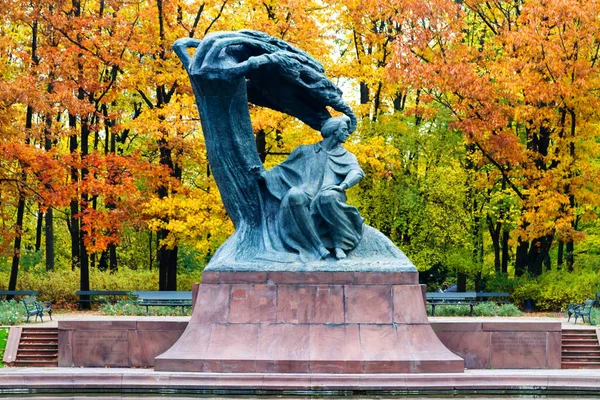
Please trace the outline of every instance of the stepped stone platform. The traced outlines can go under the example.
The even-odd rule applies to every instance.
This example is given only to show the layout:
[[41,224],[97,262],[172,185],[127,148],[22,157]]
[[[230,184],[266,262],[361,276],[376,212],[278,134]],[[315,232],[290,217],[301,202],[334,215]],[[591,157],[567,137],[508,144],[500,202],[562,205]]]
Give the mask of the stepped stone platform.
[[341,373],[346,374],[460,372],[464,371],[464,360],[449,351],[440,341],[429,324],[417,272],[311,271],[274,271],[264,272],[206,271],[195,295],[193,315],[184,333],[169,350],[155,358],[155,370],[160,371],[172,371],[250,373]]

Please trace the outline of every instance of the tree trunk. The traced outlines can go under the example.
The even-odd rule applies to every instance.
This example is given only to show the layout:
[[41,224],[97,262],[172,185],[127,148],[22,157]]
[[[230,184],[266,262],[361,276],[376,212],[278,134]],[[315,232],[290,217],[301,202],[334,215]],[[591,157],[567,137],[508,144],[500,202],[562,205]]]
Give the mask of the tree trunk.
[[[23,228],[23,224],[25,208],[25,195],[19,186],[19,198],[17,208],[17,212],[15,230],[15,236],[13,250],[13,255],[11,267],[11,272],[8,285],[8,290],[16,290],[20,258],[21,247]],[[28,105],[26,109],[26,116],[25,125],[26,131],[25,144],[30,145],[30,133],[33,126],[33,109],[31,105]],[[34,21],[32,28],[32,48],[31,52],[32,58],[34,64],[38,62],[36,53],[37,49],[37,30],[38,26],[37,21]],[[27,176],[22,165],[21,166],[22,169],[21,176],[24,182],[27,178]],[[7,296],[5,300],[11,300],[14,296]]]
[[516,255],[515,266],[515,276],[523,276],[527,270],[528,261],[527,260],[527,254],[529,247],[529,242],[527,241],[524,242],[519,239]]
[[[41,250],[41,246],[42,234],[44,217],[44,213],[39,209],[38,212],[36,226],[35,252],[36,251],[37,252]],[[40,206],[38,203],[38,209]]]
[[256,134],[256,146],[259,157],[262,163],[264,163],[266,159],[267,154],[266,149],[266,135],[264,130],[260,129]]
[[46,271],[53,271],[55,266],[54,238],[53,219],[53,208],[48,208],[45,217],[45,238],[46,260]]
[[[80,267],[79,262],[80,252],[79,248],[80,236],[80,229],[78,216],[79,212],[79,204],[77,196],[70,201],[70,218],[69,229],[71,237],[71,263],[72,271]],[[79,178],[79,170],[75,167],[71,167],[71,185],[77,185]],[[70,145],[69,149],[72,155],[77,151],[78,146],[76,134],[70,137]],[[70,114],[69,119],[69,126],[73,128],[76,126],[76,116]]]
[[[80,290],[85,291],[89,291],[89,262],[87,249],[85,243],[86,236],[85,229],[85,225],[82,219],[79,245],[80,253]],[[88,117],[81,117],[81,157],[85,166],[85,160],[89,152],[88,145],[89,133]],[[82,191],[81,196],[81,210],[83,214],[88,206],[89,198],[88,193]],[[84,300],[89,300],[89,296],[82,296],[83,303],[81,304],[81,308],[87,310],[91,309],[89,301]],[[89,173],[88,169],[84,166],[81,170],[81,178],[83,182]],[[82,88],[79,93],[83,93]]]
[[117,260],[116,245],[114,244],[109,244],[108,248],[109,256],[109,268],[111,272],[112,273],[117,272],[118,268]]
[[102,251],[100,257],[98,265],[98,270],[105,271],[108,269],[108,256],[107,251]]
[[503,230],[502,235],[502,262],[501,266],[503,275],[504,274],[508,274],[508,270],[509,250],[509,234],[508,230]]
[[531,276],[535,277],[541,275],[543,271],[543,266],[549,268],[550,262],[550,258],[549,253],[553,237],[552,235],[547,235],[543,237],[538,238],[531,242],[529,252],[527,257],[528,269]]
[[[23,194],[20,194],[17,209],[17,216],[15,230],[15,237],[13,249],[13,256],[12,261],[10,278],[9,279],[8,290],[16,290],[17,281],[20,257],[21,244],[22,234],[22,230],[25,207],[25,199]],[[14,296],[7,296],[5,300],[11,300]]]
[[564,251],[564,243],[563,241],[559,241],[558,245],[557,258],[557,264],[559,268],[562,267],[563,263]]
[[501,239],[500,235],[501,229],[501,224],[499,223],[494,224],[491,218],[487,215],[487,221],[488,229],[492,242],[493,249],[494,253],[494,268],[497,273],[501,272],[501,242],[500,244]]
[[571,272],[573,271],[574,259],[574,244],[572,240],[566,243],[566,254],[565,259],[568,271]]
[[[54,236],[53,221],[53,210],[51,205],[49,205],[45,216],[45,243],[46,253],[45,255],[46,271],[53,271],[55,266]],[[52,118],[49,113],[45,118],[44,137],[44,147],[46,151],[51,151],[53,144],[51,134]],[[52,86],[48,85],[48,92],[52,92]]]
[[457,292],[466,292],[466,288],[467,278],[466,274],[460,272],[458,273],[457,274]]
[[369,90],[368,85],[364,82],[360,82],[360,104],[367,104],[369,101]]

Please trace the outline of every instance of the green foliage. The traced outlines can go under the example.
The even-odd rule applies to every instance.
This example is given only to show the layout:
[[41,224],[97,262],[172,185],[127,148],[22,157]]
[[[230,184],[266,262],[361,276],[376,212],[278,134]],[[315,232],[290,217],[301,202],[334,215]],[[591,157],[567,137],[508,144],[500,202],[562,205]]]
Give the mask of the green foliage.
[[597,308],[593,308],[591,312],[591,321],[593,325],[600,325],[600,309]]
[[[23,305],[18,302],[14,300],[8,301],[0,301],[0,326],[17,325],[23,323],[24,311]],[[0,348],[2,348],[1,343],[0,344]]]
[[519,316],[523,315],[523,312],[517,308],[517,306],[511,303],[507,304],[503,304],[499,306],[498,316]]
[[597,271],[590,268],[586,268],[569,272],[565,270],[557,270],[547,271],[535,279],[526,281],[522,280],[518,287],[514,290],[511,296],[513,301],[521,306],[526,299],[533,299],[537,309],[544,311],[553,311],[563,309],[570,303],[582,303],[588,298],[595,298],[595,293],[600,291],[600,279]]
[[[7,342],[9,329],[5,328],[0,328],[0,360],[2,359],[4,354]],[[4,364],[0,361],[0,368],[3,368]]]
[[[79,298],[75,294],[79,289],[80,276],[79,270],[63,269],[47,272],[41,265],[25,270],[20,271],[17,290],[39,290],[38,300],[52,302],[57,308],[73,306]],[[133,270],[126,268],[122,268],[113,273],[96,269],[90,269],[90,289],[95,290],[123,290],[127,291],[146,290],[158,290],[158,271],[145,269]],[[178,275],[178,290],[188,291],[192,289],[192,284],[201,282],[202,270],[181,269]],[[9,282],[9,272],[0,271],[0,282]]]
[[[99,311],[105,314],[115,316],[146,316],[146,307],[138,305],[135,301],[129,300],[122,300],[113,304],[109,303],[102,305]],[[152,306],[147,309],[150,316],[181,316],[181,307]],[[191,316],[191,307],[186,307],[184,312],[186,316]]]
[[389,160],[386,173],[380,176],[369,163],[362,163],[367,176],[357,185],[351,201],[359,208],[366,223],[378,229],[403,249],[420,271],[424,271],[436,264],[447,271],[474,272],[480,267],[472,261],[473,241],[468,229],[472,224],[472,215],[467,206],[469,194],[469,178],[464,170],[465,147],[461,135],[448,128],[449,116],[441,109],[435,119],[424,122],[412,116],[408,117],[397,114],[381,116],[377,122],[362,121],[358,134],[362,140],[375,136],[385,138],[386,144],[393,149],[396,155]]
[[[523,314],[514,304],[507,304],[499,305],[493,302],[484,302],[478,304],[473,307],[473,316],[519,316]],[[467,305],[455,305],[450,304],[446,305],[436,305],[436,316],[470,316],[470,307]],[[428,315],[431,315],[431,306],[427,306]]]
[[525,282],[525,279],[516,278],[512,279],[506,274],[498,273],[494,273],[489,275],[484,278],[483,283],[486,291],[491,292],[507,292],[511,293],[521,284]]

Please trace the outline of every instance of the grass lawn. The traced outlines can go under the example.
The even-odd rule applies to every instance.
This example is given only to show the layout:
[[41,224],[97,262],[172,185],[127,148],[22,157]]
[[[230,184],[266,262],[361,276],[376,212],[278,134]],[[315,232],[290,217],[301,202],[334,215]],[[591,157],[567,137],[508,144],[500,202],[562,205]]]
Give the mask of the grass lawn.
[[7,328],[0,328],[0,368],[4,368],[4,364],[1,361],[2,357],[3,357],[7,341],[9,329]]

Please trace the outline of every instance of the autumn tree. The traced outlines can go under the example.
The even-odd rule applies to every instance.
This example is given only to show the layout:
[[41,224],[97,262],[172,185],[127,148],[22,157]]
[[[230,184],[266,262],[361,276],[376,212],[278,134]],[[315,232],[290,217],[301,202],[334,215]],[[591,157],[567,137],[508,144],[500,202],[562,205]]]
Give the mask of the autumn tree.
[[[593,216],[589,208],[578,207],[580,203],[596,204],[597,199],[590,186],[590,182],[597,182],[598,172],[591,162],[596,153],[595,137],[597,133],[596,119],[599,99],[594,89],[598,81],[597,57],[600,31],[596,16],[599,4],[595,1],[548,1],[532,0],[520,2],[494,1],[489,2],[417,1],[411,3],[411,12],[398,16],[396,20],[404,31],[403,39],[395,42],[393,73],[409,80],[413,86],[423,89],[429,102],[436,102],[448,108],[455,118],[453,127],[462,131],[480,170],[491,168],[490,182],[510,188],[520,205],[519,228],[512,237],[517,243],[515,267],[518,275],[526,271],[533,275],[541,274],[543,264],[549,265],[549,252],[554,239],[567,244],[567,257],[572,257],[573,243],[582,236],[577,228],[579,219]],[[495,233],[491,236],[497,241],[499,235]]]

